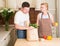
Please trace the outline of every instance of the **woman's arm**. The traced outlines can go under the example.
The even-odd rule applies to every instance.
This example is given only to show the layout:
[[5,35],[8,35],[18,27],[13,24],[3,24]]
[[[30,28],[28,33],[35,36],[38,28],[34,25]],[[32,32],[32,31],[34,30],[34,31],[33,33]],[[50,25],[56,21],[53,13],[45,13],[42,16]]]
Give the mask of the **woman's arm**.
[[37,24],[39,27],[39,15],[37,15]]
[[54,23],[54,17],[55,16],[51,15],[51,22],[53,27],[54,25],[55,21]]

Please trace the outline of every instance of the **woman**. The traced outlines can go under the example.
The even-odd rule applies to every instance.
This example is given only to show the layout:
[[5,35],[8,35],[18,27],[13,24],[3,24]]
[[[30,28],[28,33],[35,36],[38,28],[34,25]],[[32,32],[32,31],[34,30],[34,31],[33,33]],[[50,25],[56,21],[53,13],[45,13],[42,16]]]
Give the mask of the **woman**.
[[52,15],[48,12],[48,3],[41,3],[41,7],[40,10],[41,8],[41,13],[38,14],[37,19],[37,23],[39,27],[38,31],[39,35],[39,37],[47,36],[51,36],[52,34],[51,25],[53,25],[54,21],[54,19]]

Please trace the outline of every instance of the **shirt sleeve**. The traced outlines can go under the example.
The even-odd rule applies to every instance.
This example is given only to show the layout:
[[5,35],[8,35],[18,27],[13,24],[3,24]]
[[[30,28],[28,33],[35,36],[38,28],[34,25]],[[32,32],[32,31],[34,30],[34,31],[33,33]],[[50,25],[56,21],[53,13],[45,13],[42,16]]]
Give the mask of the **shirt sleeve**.
[[17,12],[15,15],[14,20],[14,24],[19,24],[21,16],[20,18],[19,15],[21,15]]

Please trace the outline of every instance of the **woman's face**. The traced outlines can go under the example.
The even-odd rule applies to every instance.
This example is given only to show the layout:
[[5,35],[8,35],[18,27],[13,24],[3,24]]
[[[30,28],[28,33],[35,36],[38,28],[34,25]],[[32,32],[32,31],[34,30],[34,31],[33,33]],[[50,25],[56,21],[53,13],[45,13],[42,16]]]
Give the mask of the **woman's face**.
[[48,8],[44,5],[40,5],[42,6],[40,8],[42,12],[46,11],[47,9]]

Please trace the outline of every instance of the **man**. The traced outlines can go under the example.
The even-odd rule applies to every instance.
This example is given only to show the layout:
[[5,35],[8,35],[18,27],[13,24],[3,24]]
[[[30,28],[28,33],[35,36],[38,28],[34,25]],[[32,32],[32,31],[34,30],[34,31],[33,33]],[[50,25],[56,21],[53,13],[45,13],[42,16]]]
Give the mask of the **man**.
[[15,14],[14,21],[15,27],[17,30],[17,37],[20,38],[26,38],[26,30],[29,29],[29,14],[30,4],[27,2],[23,2],[22,4],[22,8]]

